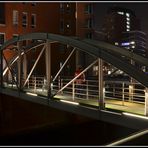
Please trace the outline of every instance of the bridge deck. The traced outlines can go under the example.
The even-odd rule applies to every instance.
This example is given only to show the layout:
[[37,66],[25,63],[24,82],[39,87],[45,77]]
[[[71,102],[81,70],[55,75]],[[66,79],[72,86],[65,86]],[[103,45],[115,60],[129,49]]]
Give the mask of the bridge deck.
[[[105,99],[105,102],[106,106],[105,104],[106,109],[118,111],[116,112],[126,112],[142,115],[144,115],[144,104],[140,103],[130,102],[125,101],[123,102],[119,100],[115,99]],[[77,102],[81,104],[87,105],[95,107],[99,107],[98,102],[97,100],[91,99],[88,100],[84,98],[83,99],[77,98],[76,98],[73,100],[72,97],[67,95],[68,96],[64,95],[56,95],[56,97],[54,98],[61,99],[71,101],[73,101]]]
[[[124,99],[124,101],[116,99],[105,98],[105,108],[108,110],[112,110],[116,112],[127,112],[135,114],[144,115],[145,106],[144,103],[140,103],[125,101]],[[99,107],[98,99],[91,98],[87,99],[85,98],[81,98],[75,97],[73,100],[72,95],[66,94],[60,94],[58,95],[57,95],[53,98],[58,99],[65,100],[79,103],[80,104],[85,106],[89,106],[93,108],[95,108]],[[28,88],[30,89],[25,89],[26,92],[30,92],[39,94],[39,95],[47,97],[47,93],[46,89],[45,91],[38,91],[37,89],[35,93],[34,90],[35,89],[32,89]]]

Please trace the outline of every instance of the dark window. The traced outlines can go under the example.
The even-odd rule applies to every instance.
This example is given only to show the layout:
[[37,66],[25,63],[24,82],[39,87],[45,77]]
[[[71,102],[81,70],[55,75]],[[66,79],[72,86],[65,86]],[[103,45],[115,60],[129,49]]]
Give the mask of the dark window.
[[86,34],[86,38],[87,38],[91,39],[92,37],[92,33],[88,33]]
[[91,19],[87,19],[85,22],[85,27],[88,28],[92,28],[92,19],[90,18]]
[[31,17],[31,27],[34,28],[36,27],[36,14],[32,14]]
[[71,12],[71,6],[68,2],[66,5],[66,12],[69,13]]
[[27,26],[27,13],[25,12],[23,12],[22,17],[22,26],[25,27]]
[[62,54],[64,54],[66,50],[66,49],[65,45],[61,44],[59,46],[59,52]]
[[4,3],[0,3],[0,24],[5,24],[5,4]]
[[27,43],[26,40],[22,41],[22,45],[24,48],[27,44]]
[[0,33],[0,46],[4,44],[5,38],[5,34],[4,33]]
[[64,3],[60,3],[60,11],[63,12],[64,12]]
[[36,6],[36,3],[34,2],[31,3],[32,6]]
[[92,12],[92,4],[89,4],[85,5],[85,7],[84,12],[88,14],[91,14]]
[[64,30],[64,20],[62,20],[64,19],[60,20],[60,32],[63,32]]
[[[13,38],[17,38],[18,36],[19,35],[15,34],[14,33]],[[17,42],[16,42],[12,45],[17,46]]]

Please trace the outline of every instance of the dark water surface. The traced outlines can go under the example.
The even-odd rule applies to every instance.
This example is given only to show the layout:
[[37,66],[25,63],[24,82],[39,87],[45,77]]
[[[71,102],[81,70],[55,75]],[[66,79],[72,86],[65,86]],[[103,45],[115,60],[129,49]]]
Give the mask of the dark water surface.
[[60,146],[61,145],[74,145],[72,146],[81,145],[85,145],[89,146],[91,145],[95,146],[104,145],[108,144],[116,140],[127,136],[135,132],[135,130],[107,123],[95,120],[92,120],[87,122],[76,125],[72,124],[67,124],[52,128],[50,126],[48,127],[40,128],[35,130],[31,130],[26,132],[13,135],[9,136],[1,137],[0,140],[0,145],[35,145],[39,146],[41,145],[45,146],[45,145],[49,146],[54,145]]

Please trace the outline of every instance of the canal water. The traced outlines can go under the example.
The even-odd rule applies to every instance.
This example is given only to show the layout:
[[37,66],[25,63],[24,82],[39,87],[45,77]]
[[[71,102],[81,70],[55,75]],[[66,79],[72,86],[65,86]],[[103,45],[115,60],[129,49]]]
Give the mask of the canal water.
[[86,122],[78,124],[74,124],[72,123],[66,124],[56,127],[47,126],[43,128],[41,128],[34,130],[29,130],[26,132],[21,133],[12,135],[10,136],[4,136],[0,137],[0,145],[7,145],[9,146],[20,145],[27,146],[25,145],[38,146],[53,146],[51,145],[58,146],[64,146],[62,145],[69,146],[97,146],[106,145],[112,142],[125,137],[135,132],[135,130],[115,125],[95,120],[91,120]]

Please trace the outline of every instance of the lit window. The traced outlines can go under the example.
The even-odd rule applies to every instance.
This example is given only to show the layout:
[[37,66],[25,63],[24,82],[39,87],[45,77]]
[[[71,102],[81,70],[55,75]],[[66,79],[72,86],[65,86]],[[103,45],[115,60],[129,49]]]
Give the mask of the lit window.
[[135,48],[135,46],[132,46],[132,48]]
[[130,25],[130,22],[129,21],[125,22],[128,24],[126,25]]
[[115,42],[115,45],[119,45],[118,42]]
[[126,29],[126,31],[130,31],[130,29]]
[[5,39],[5,34],[4,33],[0,33],[0,45],[1,47],[4,43]]
[[130,45],[129,42],[125,42],[120,44],[123,46],[127,46]]
[[124,12],[117,12],[118,14],[123,15],[124,15]]
[[27,12],[23,12],[22,17],[22,26],[25,27],[27,26]]
[[129,43],[134,44],[135,44],[135,41],[132,41]]
[[125,26],[128,28],[130,28],[130,26],[128,25]]
[[18,11],[14,10],[13,11],[13,25],[18,25]]
[[128,13],[126,13],[126,16],[129,17],[131,15]]
[[130,21],[130,18],[126,18],[127,21]]
[[34,28],[36,27],[36,14],[32,14],[31,17],[31,27]]

